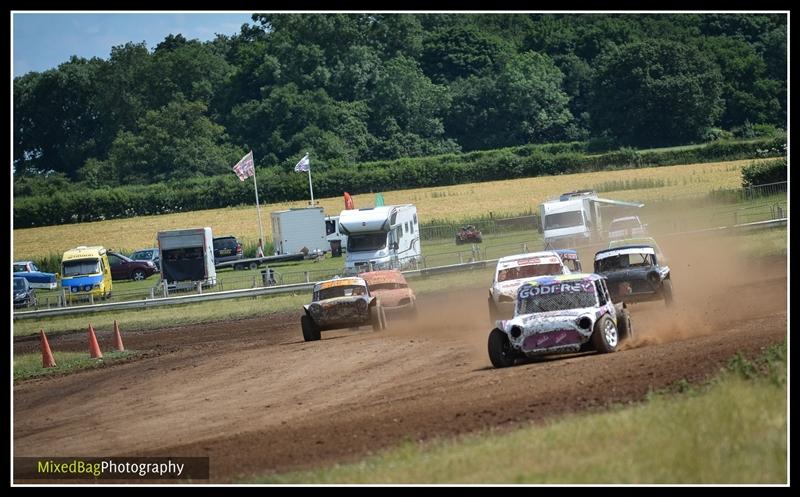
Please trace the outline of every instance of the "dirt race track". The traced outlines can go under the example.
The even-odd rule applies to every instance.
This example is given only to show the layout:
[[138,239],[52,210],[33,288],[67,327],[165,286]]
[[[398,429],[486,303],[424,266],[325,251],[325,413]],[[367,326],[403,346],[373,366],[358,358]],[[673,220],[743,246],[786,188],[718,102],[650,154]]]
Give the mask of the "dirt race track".
[[[251,475],[351,461],[406,440],[428,439],[492,428],[504,428],[642,399],[650,390],[666,388],[684,378],[695,383],[715,374],[738,351],[750,356],[787,336],[787,287],[786,258],[747,262],[731,252],[724,238],[661,243],[672,268],[676,305],[669,308],[658,302],[630,306],[636,338],[616,353],[561,356],[501,370],[491,369],[486,350],[488,330],[486,299],[488,282],[476,282],[476,288],[420,296],[420,320],[413,324],[390,320],[390,330],[376,333],[366,328],[324,332],[320,342],[304,343],[299,328],[299,313],[278,314],[272,320],[255,319],[123,334],[127,348],[148,351],[140,360],[71,375],[20,382],[14,386],[14,456],[209,456],[212,482],[224,482]],[[54,338],[50,345],[57,350],[86,350],[85,333]],[[37,341],[16,342],[15,353],[37,350]],[[101,346],[108,350],[112,340],[109,332],[100,334]]]

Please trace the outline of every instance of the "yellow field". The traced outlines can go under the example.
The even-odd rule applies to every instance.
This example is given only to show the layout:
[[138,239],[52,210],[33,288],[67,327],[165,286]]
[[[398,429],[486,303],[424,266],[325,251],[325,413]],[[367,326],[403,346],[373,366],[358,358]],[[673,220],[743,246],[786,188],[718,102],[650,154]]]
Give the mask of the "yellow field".
[[[601,195],[616,199],[646,201],[700,194],[723,188],[738,188],[741,183],[741,168],[754,161],[749,160],[550,176],[384,192],[385,204],[412,203],[416,205],[422,222],[434,219],[460,220],[470,216],[515,214],[528,211],[536,211],[543,200],[567,191],[598,186],[606,182],[642,179],[669,181],[669,186],[605,193]],[[194,227],[211,226],[215,236],[236,235],[243,243],[256,242],[259,236],[259,227],[255,205],[248,206],[76,224],[13,230],[14,260],[42,257],[80,245],[99,245],[118,250],[130,250],[155,246],[156,231]],[[295,207],[307,207],[307,201],[261,205],[261,215],[265,238],[271,240],[270,212]],[[343,197],[315,199],[328,215],[337,215],[344,208]],[[373,206],[374,194],[353,195],[355,207]]]

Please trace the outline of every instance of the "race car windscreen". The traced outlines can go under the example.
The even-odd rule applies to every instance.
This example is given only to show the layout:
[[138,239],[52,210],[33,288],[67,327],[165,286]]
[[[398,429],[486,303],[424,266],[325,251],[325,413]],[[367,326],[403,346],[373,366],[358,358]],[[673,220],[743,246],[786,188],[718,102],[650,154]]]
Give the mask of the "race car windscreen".
[[386,282],[384,283],[370,284],[370,289],[374,291],[377,290],[390,290],[406,288],[409,286],[403,283],[393,282]]
[[595,270],[598,272],[605,272],[623,269],[642,267],[649,267],[653,265],[653,259],[651,254],[622,254],[616,256],[608,257],[597,260],[595,264]]
[[554,263],[552,264],[533,264],[502,269],[498,272],[497,281],[500,282],[525,278],[530,278],[540,276],[562,274],[563,272],[561,266],[558,264]]
[[[566,310],[590,307],[597,306],[597,298],[595,293],[593,284],[582,285],[580,289],[576,291],[577,286],[573,285],[565,285],[557,284],[535,288],[536,293],[531,292],[526,297],[518,299],[518,305],[517,314],[526,314]],[[568,286],[570,291],[560,291]]]
[[317,291],[314,295],[314,299],[315,301],[341,297],[351,296],[366,295],[366,288],[358,285],[352,285],[348,286],[336,286],[322,289]]

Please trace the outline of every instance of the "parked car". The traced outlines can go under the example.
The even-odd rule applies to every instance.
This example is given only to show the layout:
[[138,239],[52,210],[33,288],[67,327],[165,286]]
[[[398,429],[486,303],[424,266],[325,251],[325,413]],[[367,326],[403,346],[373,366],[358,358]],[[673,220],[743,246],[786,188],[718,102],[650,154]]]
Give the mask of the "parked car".
[[656,249],[648,245],[625,245],[596,252],[594,264],[595,272],[604,276],[608,279],[608,286],[615,301],[624,301],[628,303],[649,301],[663,299],[666,305],[671,305],[673,301],[672,286],[669,266],[660,264]]
[[108,251],[107,255],[111,271],[112,280],[134,280],[138,281],[143,280],[158,272],[156,265],[151,260],[135,260],[116,252]]
[[41,272],[37,266],[33,261],[17,261],[13,263],[13,277],[22,277],[28,281],[29,285],[33,288],[39,288],[53,290],[57,288],[58,284],[56,274],[52,273]]
[[646,234],[646,225],[641,222],[638,216],[627,216],[627,217],[613,219],[609,226],[608,239],[616,239],[629,237],[642,236]]
[[23,277],[19,276],[15,276],[13,279],[13,302],[14,308],[29,307],[36,307],[38,304],[35,289],[31,287],[29,281]]
[[482,234],[475,226],[471,225],[466,225],[461,228],[456,234],[455,239],[455,243],[458,245],[466,243],[482,243]]
[[493,366],[498,368],[512,366],[519,358],[594,350],[601,353],[615,352],[621,342],[633,337],[633,330],[628,312],[624,303],[615,303],[606,285],[605,278],[597,274],[576,273],[565,275],[537,277],[519,286],[514,317],[509,320],[499,321],[489,335],[488,344],[489,357]]
[[555,251],[542,251],[515,255],[504,257],[498,260],[488,300],[489,316],[491,324],[500,319],[506,319],[513,316],[517,291],[524,282],[534,277],[548,275],[567,274],[571,272]]
[[311,303],[303,306],[304,314],[301,318],[301,325],[304,341],[313,341],[320,340],[322,331],[344,328],[356,328],[363,325],[371,325],[376,332],[386,328],[386,319],[385,312],[378,297],[370,294],[366,281],[359,277],[346,277],[322,281],[315,284]]
[[140,249],[133,252],[130,256],[131,259],[136,260],[148,260],[154,263],[156,267],[160,272],[160,252],[158,248],[149,248],[145,249]]
[[234,236],[214,237],[213,242],[214,263],[216,264],[243,259],[243,248],[241,243]]
[[417,317],[418,313],[416,301],[416,297],[413,291],[408,285],[406,280],[401,272],[397,270],[382,270],[362,273],[359,276],[367,282],[368,288],[371,295],[379,297],[382,308],[388,313],[406,314],[412,317]]

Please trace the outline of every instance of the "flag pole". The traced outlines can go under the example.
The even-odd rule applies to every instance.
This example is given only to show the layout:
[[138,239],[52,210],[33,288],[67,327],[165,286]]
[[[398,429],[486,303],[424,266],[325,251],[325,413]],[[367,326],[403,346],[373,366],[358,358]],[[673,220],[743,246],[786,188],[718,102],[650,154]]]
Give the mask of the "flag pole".
[[[314,204],[313,189],[312,185],[311,176],[311,171],[310,162],[309,160],[308,170],[308,174],[309,184],[311,199],[311,205],[313,208]],[[309,153],[305,154],[308,155],[308,154]]]
[[256,176],[256,169],[253,160],[253,174],[254,184],[255,196],[257,208],[258,219],[259,223],[260,239],[263,243],[264,238],[260,210],[257,187]]

